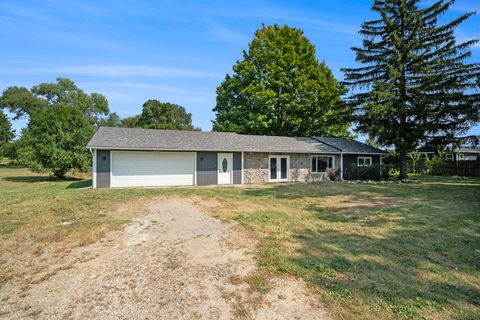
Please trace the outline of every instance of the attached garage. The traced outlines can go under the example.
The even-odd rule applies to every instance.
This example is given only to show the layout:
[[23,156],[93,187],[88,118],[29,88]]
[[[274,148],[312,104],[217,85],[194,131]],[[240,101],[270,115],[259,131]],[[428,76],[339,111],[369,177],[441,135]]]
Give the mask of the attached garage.
[[112,166],[111,177],[111,187],[123,187],[138,186],[143,187],[160,186],[195,185],[195,165],[196,158],[194,152],[152,152],[130,151],[111,151],[111,162]]

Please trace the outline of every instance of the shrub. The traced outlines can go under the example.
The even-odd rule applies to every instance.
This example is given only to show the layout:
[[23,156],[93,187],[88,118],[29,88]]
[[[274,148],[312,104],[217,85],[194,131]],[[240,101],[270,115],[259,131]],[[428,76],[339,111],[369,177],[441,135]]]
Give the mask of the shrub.
[[433,170],[437,167],[441,166],[443,162],[443,154],[442,152],[438,152],[440,153],[435,155],[430,159],[427,159],[425,162],[425,166],[427,170],[427,173],[432,173]]
[[326,176],[327,176],[329,180],[334,181],[336,181],[340,179],[340,169],[336,168],[337,169],[332,168],[328,168],[326,172]]
[[351,164],[347,171],[346,178],[350,180],[380,180],[382,175],[384,171],[381,165],[375,164],[374,164],[370,166],[358,166],[355,164]]
[[381,178],[387,180],[391,177],[399,174],[399,170],[398,170],[396,165],[392,163],[384,165],[382,165],[380,166],[381,170]]
[[17,148],[18,146],[17,140],[13,142],[8,142],[2,145],[0,149],[0,156],[2,156],[10,159],[11,160],[16,160],[18,156]]

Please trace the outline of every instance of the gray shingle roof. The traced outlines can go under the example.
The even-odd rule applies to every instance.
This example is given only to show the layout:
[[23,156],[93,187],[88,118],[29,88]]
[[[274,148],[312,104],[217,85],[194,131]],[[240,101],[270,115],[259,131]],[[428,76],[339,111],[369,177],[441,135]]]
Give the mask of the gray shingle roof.
[[455,149],[455,152],[468,153],[480,153],[480,147],[461,147],[457,149]]
[[313,138],[319,141],[329,145],[345,153],[357,153],[362,154],[360,153],[375,154],[387,154],[387,152],[383,150],[379,149],[358,141],[354,140],[347,139],[341,138],[314,137]]
[[184,131],[129,128],[122,128],[100,127],[88,144],[86,148],[101,149],[156,150],[175,151],[206,151],[255,152],[276,152],[299,153],[340,153],[340,151],[332,147],[310,138],[301,138],[274,136],[245,135],[233,133],[217,132]]

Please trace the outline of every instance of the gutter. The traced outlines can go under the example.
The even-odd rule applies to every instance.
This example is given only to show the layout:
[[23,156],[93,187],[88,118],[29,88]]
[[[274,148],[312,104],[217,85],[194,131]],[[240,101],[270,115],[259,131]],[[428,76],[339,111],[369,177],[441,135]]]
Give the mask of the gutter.
[[263,150],[257,149],[251,150],[237,149],[239,150],[217,149],[184,149],[180,150],[176,149],[169,149],[147,148],[140,148],[130,147],[126,148],[118,147],[109,147],[103,146],[101,147],[90,147],[90,149],[103,150],[133,151],[159,152],[214,152],[237,153],[243,152],[260,153],[275,153],[308,154],[340,154],[340,152],[322,152],[314,150],[290,150],[292,151],[284,150],[273,150],[267,149]]

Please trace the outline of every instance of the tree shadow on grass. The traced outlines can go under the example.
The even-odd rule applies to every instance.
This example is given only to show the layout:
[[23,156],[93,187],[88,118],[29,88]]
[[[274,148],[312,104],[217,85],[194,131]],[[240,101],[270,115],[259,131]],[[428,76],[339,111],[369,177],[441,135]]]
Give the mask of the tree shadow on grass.
[[480,179],[473,183],[467,184],[460,184],[450,183],[448,179],[445,183],[437,184],[422,181],[413,183],[394,184],[374,183],[355,183],[335,182],[299,183],[277,184],[259,187],[251,187],[243,189],[242,193],[247,196],[254,197],[260,197],[291,200],[306,199],[317,199],[321,201],[322,197],[333,196],[356,196],[361,199],[368,200],[374,194],[383,197],[396,197],[405,199],[428,200],[434,199],[445,200],[444,194],[451,193],[452,187],[458,191],[462,190],[466,193],[476,198],[478,194],[474,195],[473,192],[480,192]]
[[[267,185],[259,187],[249,187],[242,190],[242,193],[247,196],[286,199],[295,199],[312,197],[317,198],[323,196],[345,194],[349,194],[351,191],[346,184],[338,183],[318,182],[320,183],[286,183]],[[358,191],[365,190],[360,187],[356,190]]]
[[[297,233],[295,238],[300,244],[296,257],[290,261],[305,272],[307,280],[315,287],[321,288],[329,295],[337,299],[352,299],[361,294],[361,300],[373,305],[379,301],[400,318],[418,318],[423,309],[433,313],[448,309],[459,310],[466,305],[462,319],[480,315],[480,289],[475,285],[465,280],[463,273],[472,276],[478,271],[480,254],[476,253],[480,242],[480,237],[477,232],[479,224],[479,218],[466,213],[455,218],[463,220],[458,226],[452,225],[445,213],[440,213],[424,204],[397,208],[394,212],[389,209],[365,211],[360,214],[344,214],[337,212],[319,211],[314,214],[314,218],[326,222],[319,228],[310,228]],[[390,213],[396,226],[384,234],[376,235],[377,227],[384,224]],[[360,234],[355,231],[358,226],[373,227],[370,232]],[[465,220],[474,219],[474,224]]]
[[60,181],[50,176],[7,176],[9,177],[4,177],[3,179],[10,182],[23,183],[32,183],[45,182]]
[[[448,180],[439,183],[421,181],[417,183],[397,184],[339,183],[281,184],[243,189],[243,194],[255,198],[295,200],[303,210],[311,214],[305,216],[308,221],[295,224],[294,236],[287,240],[273,236],[264,240],[258,264],[267,269],[304,277],[311,285],[327,295],[339,300],[354,299],[347,304],[346,318],[359,311],[380,309],[384,314],[376,318],[388,318],[413,319],[422,318],[425,313],[435,318],[437,312],[463,320],[480,319],[480,291],[478,282],[472,281],[480,270],[480,216],[477,211],[480,206],[480,185],[476,182],[461,184]],[[290,251],[289,240],[297,249]],[[364,305],[355,310],[357,303]],[[364,319],[368,319],[370,314],[365,314]],[[284,231],[292,231],[288,226]]]
[[67,187],[67,189],[79,189],[88,188],[92,187],[92,179],[87,179],[85,180],[81,180],[70,183]]
[[84,179],[80,178],[70,177],[66,177],[63,179],[59,179],[52,176],[42,176],[38,175],[40,176],[9,176],[1,178],[3,179],[10,182],[21,183],[29,183],[50,182],[62,182],[67,181],[80,182],[85,181]]

